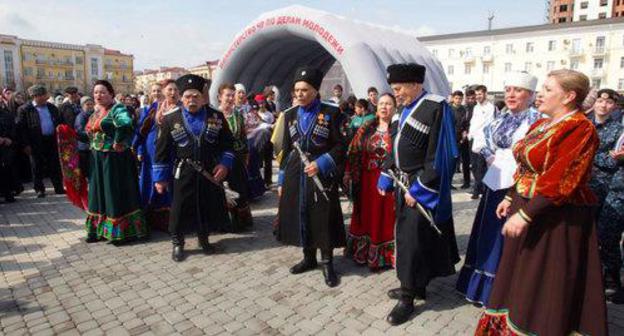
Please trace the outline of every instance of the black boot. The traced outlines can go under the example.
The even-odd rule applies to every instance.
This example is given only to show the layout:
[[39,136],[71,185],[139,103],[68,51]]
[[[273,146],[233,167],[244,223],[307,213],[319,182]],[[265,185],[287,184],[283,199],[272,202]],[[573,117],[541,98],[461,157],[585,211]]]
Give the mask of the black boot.
[[316,256],[316,249],[304,248],[303,250],[304,256],[303,260],[298,263],[290,268],[290,274],[298,274],[306,272],[311,270],[316,269],[317,265]]
[[321,260],[322,270],[325,282],[328,287],[334,287],[338,285],[338,278],[334,269],[333,264],[333,255],[331,250],[329,251],[322,251],[322,258]]
[[410,318],[414,311],[413,298],[405,296],[401,297],[390,313],[387,317],[387,322],[394,326],[396,326],[404,323]]
[[177,262],[179,262],[183,261],[185,257],[184,248],[184,240],[183,236],[177,234],[173,234],[172,237],[173,250],[172,251],[172,259]]
[[408,295],[412,295],[417,299],[422,300],[426,300],[426,289],[424,288],[416,288],[418,289],[412,291],[410,290],[399,287],[400,288],[395,288],[388,291],[387,294],[390,299],[398,300],[402,297]]
[[215,252],[215,250],[214,246],[209,243],[208,236],[198,236],[198,240],[199,244],[203,251],[203,253],[207,255],[216,253]]

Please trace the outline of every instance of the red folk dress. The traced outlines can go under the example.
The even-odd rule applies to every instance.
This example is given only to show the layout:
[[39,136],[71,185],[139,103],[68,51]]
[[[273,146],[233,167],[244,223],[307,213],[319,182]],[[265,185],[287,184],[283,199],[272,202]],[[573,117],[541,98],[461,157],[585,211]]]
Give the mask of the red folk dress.
[[526,136],[515,145],[513,150],[518,166],[515,176],[515,186],[511,190],[511,213],[518,213],[530,222],[528,229],[518,238],[505,238],[502,257],[487,308],[479,322],[475,335],[568,335],[578,333],[585,335],[604,335],[608,334],[605,301],[595,228],[593,208],[596,198],[588,186],[593,159],[599,143],[595,128],[581,112],[567,114],[559,123],[548,125],[549,119],[539,120],[531,127]]
[[378,120],[372,120],[360,127],[349,147],[346,171],[352,176],[352,185],[353,209],[347,240],[347,254],[352,256],[355,262],[368,266],[372,269],[388,267],[393,267],[395,263],[394,250],[395,201],[393,193],[387,193],[385,197],[380,195],[377,190],[377,182],[381,173],[381,167],[386,157],[392,149],[390,130],[383,132],[377,130]]

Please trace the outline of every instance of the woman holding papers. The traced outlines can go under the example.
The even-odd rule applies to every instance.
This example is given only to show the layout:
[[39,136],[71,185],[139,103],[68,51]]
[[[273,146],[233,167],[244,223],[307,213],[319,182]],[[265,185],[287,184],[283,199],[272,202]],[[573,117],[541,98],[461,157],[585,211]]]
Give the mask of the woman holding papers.
[[486,305],[494,280],[503,246],[503,238],[501,231],[505,218],[497,218],[496,213],[497,205],[503,200],[509,189],[513,184],[513,175],[516,169],[516,164],[512,151],[512,146],[525,135],[530,126],[540,118],[540,113],[529,107],[533,99],[537,81],[535,77],[527,73],[514,73],[505,80],[505,103],[507,107],[501,114],[484,128],[485,136],[482,143],[475,142],[474,146],[480,148],[480,153],[489,165],[483,180],[485,188],[485,194],[481,199],[473,225],[468,247],[465,263],[460,273],[457,284],[457,290],[466,296],[467,300],[480,305]]

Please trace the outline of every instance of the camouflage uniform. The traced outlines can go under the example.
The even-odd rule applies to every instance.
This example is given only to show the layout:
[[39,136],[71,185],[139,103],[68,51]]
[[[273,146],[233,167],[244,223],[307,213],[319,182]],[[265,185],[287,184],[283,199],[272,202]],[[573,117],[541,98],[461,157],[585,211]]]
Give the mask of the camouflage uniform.
[[595,156],[592,171],[592,178],[590,182],[590,187],[598,197],[600,207],[603,203],[609,190],[610,181],[614,173],[618,170],[617,163],[614,159],[610,157],[609,152],[614,149],[615,144],[623,130],[623,126],[610,117],[605,123],[599,124],[594,123],[600,140],[600,144]]
[[624,229],[624,161],[617,161],[609,155],[609,151],[613,150],[616,142],[624,129],[621,124],[610,119],[606,123],[596,126],[600,139],[600,146],[594,160],[593,178],[590,184],[600,200],[597,224],[601,260],[606,273],[614,277],[619,277],[619,273],[622,266],[622,256],[620,248],[620,243]]

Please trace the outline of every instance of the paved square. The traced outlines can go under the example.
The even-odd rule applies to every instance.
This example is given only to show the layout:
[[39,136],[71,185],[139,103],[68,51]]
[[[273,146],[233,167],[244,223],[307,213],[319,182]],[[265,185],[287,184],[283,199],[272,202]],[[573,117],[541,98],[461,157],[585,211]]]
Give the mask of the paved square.
[[[186,245],[190,255],[185,262],[175,263],[170,259],[171,247],[167,234],[155,232],[149,242],[118,247],[105,243],[87,244],[83,242],[84,214],[58,195],[36,200],[33,192],[25,192],[15,204],[0,204],[0,333],[7,335],[102,335],[216,335],[221,334],[244,335],[468,335],[473,332],[481,310],[469,304],[453,290],[456,276],[434,280],[428,290],[428,300],[417,302],[417,316],[400,327],[390,327],[383,319],[395,303],[386,298],[386,291],[398,285],[393,269],[375,274],[343,257],[341,251],[336,250],[336,267],[341,277],[341,285],[332,289],[325,287],[320,270],[294,276],[287,269],[301,258],[301,249],[283,246],[272,237],[271,223],[276,213],[276,197],[270,192],[253,205],[254,231],[242,234],[224,234],[211,236],[222,253],[212,256],[200,255],[195,239],[189,238]],[[455,221],[460,251],[464,254],[477,204],[465,192],[457,191],[454,196]],[[624,306],[608,305],[611,335],[624,335]],[[350,213],[349,205],[344,201],[345,214]]]

